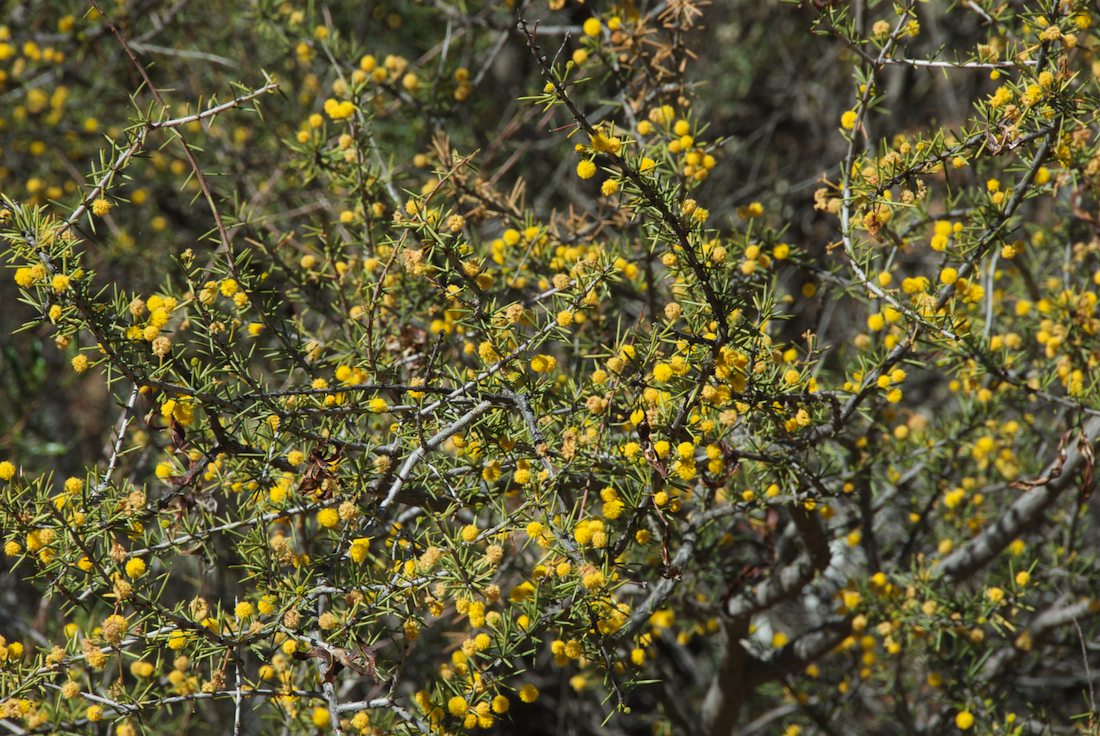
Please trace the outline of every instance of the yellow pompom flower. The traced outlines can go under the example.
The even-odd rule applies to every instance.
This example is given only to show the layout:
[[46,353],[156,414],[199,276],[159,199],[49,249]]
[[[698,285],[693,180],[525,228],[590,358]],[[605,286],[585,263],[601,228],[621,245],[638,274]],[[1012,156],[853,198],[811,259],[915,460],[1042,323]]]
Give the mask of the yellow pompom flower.
[[467,712],[469,707],[465,697],[455,695],[449,699],[447,705],[448,712],[453,716],[458,717],[463,717]]
[[68,289],[70,284],[70,277],[64,274],[55,274],[51,281],[51,285],[55,292],[61,293]]
[[356,109],[354,103],[347,101],[340,101],[330,98],[325,101],[323,106],[326,113],[332,120],[343,120],[349,118],[354,114]]
[[334,528],[339,524],[340,518],[339,513],[336,509],[330,508],[326,508],[319,511],[316,518],[319,525],[325,528]]
[[147,567],[145,562],[140,558],[133,558],[128,560],[125,566],[125,571],[128,577],[132,579],[136,579],[142,576],[146,571]]
[[579,162],[576,169],[577,175],[582,179],[589,179],[593,177],[597,170],[595,163],[586,159]]
[[155,669],[154,665],[152,663],[142,660],[136,660],[131,663],[129,668],[132,675],[139,678],[147,678],[151,676]]
[[967,710],[963,710],[956,714],[955,723],[958,729],[966,731],[974,725],[974,715]]
[[126,618],[117,614],[113,614],[105,619],[101,626],[102,637],[110,644],[117,646],[125,636],[128,630],[128,622]]
[[318,728],[327,728],[331,722],[331,716],[329,710],[325,707],[317,706],[312,711],[311,718],[312,724]]
[[34,272],[31,268],[22,267],[17,269],[14,275],[14,279],[18,286],[25,288],[32,286],[37,280],[36,274]]
[[531,359],[530,364],[531,370],[537,373],[546,373],[552,371],[556,366],[557,360],[552,356],[544,354],[540,354]]
[[362,537],[354,540],[349,548],[349,557],[358,564],[362,564],[368,557],[370,548],[370,538]]
[[76,373],[83,373],[88,370],[88,355],[76,355],[73,359],[73,371]]

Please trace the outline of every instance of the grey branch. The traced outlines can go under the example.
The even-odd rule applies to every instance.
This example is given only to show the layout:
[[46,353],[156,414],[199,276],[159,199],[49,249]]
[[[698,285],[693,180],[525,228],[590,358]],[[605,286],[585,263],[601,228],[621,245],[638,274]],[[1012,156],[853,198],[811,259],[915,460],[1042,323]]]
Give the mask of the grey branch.
[[[1023,493],[994,523],[988,525],[974,538],[949,555],[941,562],[940,569],[946,577],[956,580],[963,580],[979,570],[1036,521],[1040,516],[1072,483],[1073,477],[1084,461],[1082,454],[1076,442],[1071,442],[1067,448],[1064,462],[1057,459],[1049,464],[1044,474],[1048,477],[1055,476],[1048,482]],[[1092,418],[1086,424],[1084,434],[1087,442],[1093,443],[1100,432],[1100,419]]]
[[385,498],[380,505],[380,509],[384,509],[393,504],[415,466],[430,452],[436,449],[446,440],[459,432],[471,423],[492,406],[491,401],[482,401],[461,417],[445,427],[410,454],[396,476]]

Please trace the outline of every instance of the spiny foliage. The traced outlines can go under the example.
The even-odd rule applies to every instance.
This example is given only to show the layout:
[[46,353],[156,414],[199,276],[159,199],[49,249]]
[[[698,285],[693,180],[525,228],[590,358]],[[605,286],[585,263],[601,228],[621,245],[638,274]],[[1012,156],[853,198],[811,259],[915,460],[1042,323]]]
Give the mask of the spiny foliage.
[[0,499],[6,592],[0,595],[0,730],[15,733],[635,733],[823,732],[1094,732],[1096,531],[1090,509],[1100,396],[1098,75],[1093,9],[1087,1],[794,3],[344,3],[64,2],[8,4],[0,36],[2,251],[7,326]]

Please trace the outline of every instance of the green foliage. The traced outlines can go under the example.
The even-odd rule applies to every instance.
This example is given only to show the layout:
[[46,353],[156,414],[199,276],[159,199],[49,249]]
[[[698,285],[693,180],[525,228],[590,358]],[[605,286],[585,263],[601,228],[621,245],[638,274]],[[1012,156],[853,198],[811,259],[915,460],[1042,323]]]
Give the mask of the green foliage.
[[0,521],[7,592],[0,595],[0,729],[13,733],[602,733],[883,732],[1092,732],[1096,562],[1092,493],[1100,391],[1097,90],[1092,10],[1086,2],[648,3],[248,3],[11,3],[0,28],[0,98],[6,102],[0,220],[4,282]]

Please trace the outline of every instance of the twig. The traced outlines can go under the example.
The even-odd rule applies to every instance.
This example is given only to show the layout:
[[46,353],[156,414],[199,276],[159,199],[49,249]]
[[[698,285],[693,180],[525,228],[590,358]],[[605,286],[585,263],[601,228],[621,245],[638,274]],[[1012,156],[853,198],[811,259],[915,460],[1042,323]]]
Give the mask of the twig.
[[122,448],[123,441],[128,427],[133,417],[133,411],[139,392],[138,387],[135,383],[130,396],[116,425],[115,432],[115,440],[111,449],[107,467],[102,478],[95,488],[91,498],[93,504],[97,502],[109,484],[116,467]]
[[492,406],[490,401],[482,401],[461,417],[445,427],[432,437],[426,443],[419,446],[410,454],[394,479],[388,493],[380,505],[379,510],[383,510],[390,506],[396,500],[401,489],[414,467],[427,453],[435,450],[445,441],[466,427]]

